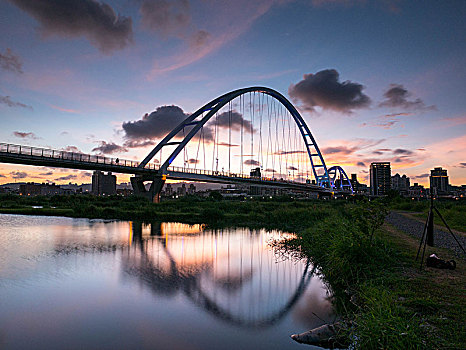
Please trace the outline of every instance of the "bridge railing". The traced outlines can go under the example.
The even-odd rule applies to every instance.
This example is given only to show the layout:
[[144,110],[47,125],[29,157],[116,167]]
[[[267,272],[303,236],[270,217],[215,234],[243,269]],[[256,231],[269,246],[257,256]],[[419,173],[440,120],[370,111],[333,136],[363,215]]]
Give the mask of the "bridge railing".
[[169,166],[168,171],[187,173],[212,176],[223,177],[235,178],[252,179],[260,181],[269,182],[271,181],[276,182],[294,184],[304,185],[305,183],[283,179],[283,178],[260,177],[252,176],[246,174],[226,172],[224,171],[215,171],[199,169],[189,168],[183,167]]
[[[28,146],[4,143],[0,143],[0,152],[22,155],[66,160],[80,162],[104,164],[131,167],[138,167],[139,162],[137,161],[95,155],[86,154],[78,152],[73,152]],[[148,164],[145,168],[154,169],[159,169],[155,164]]]

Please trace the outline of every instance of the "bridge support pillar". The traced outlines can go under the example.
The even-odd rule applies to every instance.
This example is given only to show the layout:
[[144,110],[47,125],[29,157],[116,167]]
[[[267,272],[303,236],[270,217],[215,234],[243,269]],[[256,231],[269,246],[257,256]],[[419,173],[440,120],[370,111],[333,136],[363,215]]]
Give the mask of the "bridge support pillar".
[[[137,195],[145,197],[151,201],[155,203],[160,202],[160,194],[162,189],[165,182],[165,176],[158,176],[154,178],[148,179],[143,178],[145,177],[139,176],[135,176],[130,178],[133,189],[135,195]],[[150,188],[147,191],[144,185],[144,181],[152,181]]]

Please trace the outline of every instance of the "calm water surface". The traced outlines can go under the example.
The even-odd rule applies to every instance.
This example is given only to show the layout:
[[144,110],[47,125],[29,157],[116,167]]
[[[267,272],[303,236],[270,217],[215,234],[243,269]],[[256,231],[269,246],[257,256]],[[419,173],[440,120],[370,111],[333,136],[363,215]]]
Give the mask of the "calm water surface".
[[275,253],[269,244],[272,239],[281,239],[289,234],[273,231],[242,229],[207,230],[202,226],[173,223],[145,224],[134,222],[12,215],[0,215],[0,349],[299,349],[304,347],[290,340],[289,334],[306,331],[334,318],[323,284],[307,261],[296,261]]

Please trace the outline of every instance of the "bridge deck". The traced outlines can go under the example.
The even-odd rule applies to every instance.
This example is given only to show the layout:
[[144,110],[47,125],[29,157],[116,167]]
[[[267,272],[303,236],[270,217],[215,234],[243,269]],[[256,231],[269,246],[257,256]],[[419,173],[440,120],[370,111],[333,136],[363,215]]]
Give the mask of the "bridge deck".
[[[155,178],[158,174],[159,167],[155,164],[148,164],[142,168],[137,161],[114,158],[49,149],[4,143],[0,143],[0,162],[17,164],[74,169],[87,170],[98,170],[124,174],[143,175],[146,179]],[[189,168],[168,167],[167,179],[219,183],[242,184],[293,189],[308,192],[324,192],[328,193],[332,191],[316,185],[290,181],[286,181],[281,179],[252,177],[247,175],[227,172],[220,172]]]

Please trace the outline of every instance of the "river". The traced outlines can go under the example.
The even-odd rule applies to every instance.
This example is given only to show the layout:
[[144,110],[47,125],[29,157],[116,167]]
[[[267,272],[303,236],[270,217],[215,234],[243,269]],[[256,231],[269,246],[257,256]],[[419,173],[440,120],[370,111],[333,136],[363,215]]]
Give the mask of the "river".
[[289,334],[302,332],[334,320],[326,288],[308,261],[297,261],[276,252],[270,245],[270,241],[290,237],[288,233],[243,228],[227,229],[210,229],[200,225],[189,225],[177,223],[159,223],[145,224],[128,221],[110,221],[37,216],[0,215],[0,349],[298,349],[304,347],[290,339]]

